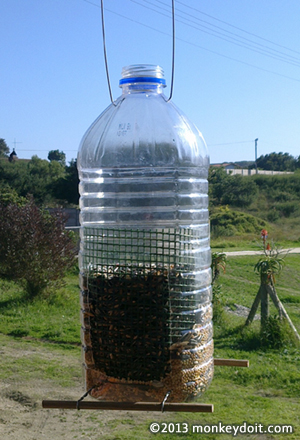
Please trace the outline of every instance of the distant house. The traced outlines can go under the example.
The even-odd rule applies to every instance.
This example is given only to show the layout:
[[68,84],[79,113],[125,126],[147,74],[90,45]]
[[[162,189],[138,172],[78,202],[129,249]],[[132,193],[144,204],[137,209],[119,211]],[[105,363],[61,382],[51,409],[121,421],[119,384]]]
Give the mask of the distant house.
[[228,174],[232,175],[236,175],[249,176],[257,174],[270,175],[289,174],[293,174],[293,172],[287,172],[263,170],[259,170],[244,168],[238,164],[233,162],[229,162],[231,163],[211,164],[211,167],[216,168],[223,168],[226,172]]
[[224,168],[226,171],[229,170],[241,169],[241,166],[233,162],[229,162],[231,163],[212,164],[210,165],[213,167],[220,168]]

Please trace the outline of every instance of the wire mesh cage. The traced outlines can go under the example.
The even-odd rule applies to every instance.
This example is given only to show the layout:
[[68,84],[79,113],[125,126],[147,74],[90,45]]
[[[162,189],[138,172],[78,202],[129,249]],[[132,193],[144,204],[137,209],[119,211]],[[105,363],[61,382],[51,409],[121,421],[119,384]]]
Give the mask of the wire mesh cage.
[[211,290],[209,281],[210,271],[207,267],[210,249],[203,245],[203,228],[132,229],[92,228],[86,227],[82,229],[81,269],[82,337],[84,351],[84,363],[87,389],[92,388],[91,395],[96,398],[120,401],[159,401],[170,391],[169,401],[179,402],[192,399],[205,391],[212,379],[213,373],[213,352]]

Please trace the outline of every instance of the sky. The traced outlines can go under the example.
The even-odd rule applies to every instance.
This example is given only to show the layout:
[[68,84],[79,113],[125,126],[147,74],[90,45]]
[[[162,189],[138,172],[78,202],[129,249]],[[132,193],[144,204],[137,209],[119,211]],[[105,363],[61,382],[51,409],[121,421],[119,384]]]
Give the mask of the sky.
[[[287,152],[295,157],[300,156],[300,1],[294,0],[175,0],[175,68],[173,101],[201,131],[208,146],[211,163],[230,162],[255,159],[255,139],[258,138],[257,146],[258,156],[276,152]],[[0,0],[0,60],[0,138],[4,138],[11,151],[14,147],[19,158],[30,159],[34,154],[46,160],[50,149],[64,151],[68,162],[76,157],[80,141],[86,130],[110,103],[103,52],[100,0]],[[167,83],[165,94],[169,96],[171,79],[172,43],[171,0],[104,0],[106,41],[110,80],[114,99],[120,95],[119,83],[122,67],[132,64],[159,64],[164,70]]]

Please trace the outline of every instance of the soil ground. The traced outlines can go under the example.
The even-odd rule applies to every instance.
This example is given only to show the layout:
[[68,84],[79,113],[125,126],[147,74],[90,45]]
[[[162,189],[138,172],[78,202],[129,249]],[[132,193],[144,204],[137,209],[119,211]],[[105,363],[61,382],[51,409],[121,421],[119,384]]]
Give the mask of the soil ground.
[[[128,426],[146,422],[151,416],[145,413],[128,411],[85,411],[54,409],[42,409],[42,400],[77,400],[84,394],[83,383],[80,377],[74,377],[72,385],[67,387],[59,385],[52,379],[47,379],[31,377],[25,380],[18,372],[14,373],[13,361],[11,375],[0,382],[0,438],[4,440],[69,440],[82,439],[87,440],[110,439],[119,440],[118,427],[121,423],[124,430],[124,420]],[[12,338],[11,344],[3,344],[0,337],[0,356],[12,360],[31,356],[38,357],[46,362],[51,359],[59,364],[63,362],[67,369],[74,365],[80,370],[80,360],[70,355],[48,350],[44,347],[36,347],[30,348],[25,344],[26,349],[20,349],[20,344],[15,344]],[[145,435],[147,436],[147,424],[145,423]]]

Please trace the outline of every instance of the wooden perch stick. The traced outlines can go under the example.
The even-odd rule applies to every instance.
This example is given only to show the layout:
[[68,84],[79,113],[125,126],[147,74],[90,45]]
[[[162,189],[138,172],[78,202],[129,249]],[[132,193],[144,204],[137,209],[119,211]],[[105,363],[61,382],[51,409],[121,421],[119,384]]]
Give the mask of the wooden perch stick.
[[[47,400],[42,400],[42,407],[54,409],[54,408],[67,409],[78,409],[83,410],[87,409],[94,410],[115,410],[138,411],[162,411],[162,404],[155,402],[124,402],[102,401],[79,401],[81,402],[73,401]],[[212,404],[182,403],[168,403],[166,402],[163,407],[163,412],[202,412],[211,413],[215,410]]]
[[245,360],[227,359],[216,359],[215,357],[214,361],[214,365],[217,366],[227,366],[244,367],[249,367],[249,360]]
[[[110,410],[145,411],[162,411],[162,403],[152,402],[125,402],[103,401],[72,401],[50,400],[42,400],[42,408],[55,409],[73,409],[82,410],[86,409],[93,410]],[[169,403],[165,402],[163,406],[163,412],[201,412],[212,413],[215,407],[211,404],[185,403]],[[249,360],[244,360],[214,358],[214,366],[226,366],[245,367],[249,367]]]

